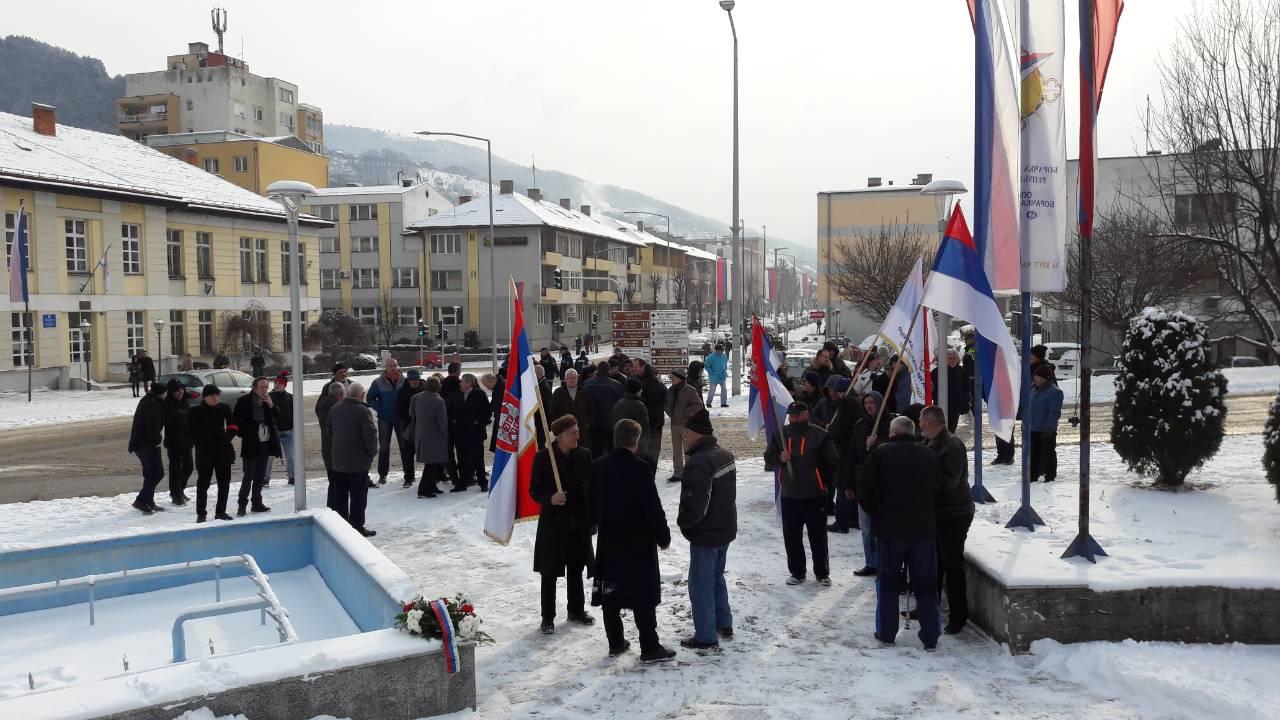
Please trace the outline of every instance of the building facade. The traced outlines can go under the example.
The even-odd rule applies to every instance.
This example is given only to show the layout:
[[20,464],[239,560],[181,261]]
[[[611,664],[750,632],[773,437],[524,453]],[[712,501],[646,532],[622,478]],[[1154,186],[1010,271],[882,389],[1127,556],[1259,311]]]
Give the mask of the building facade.
[[[38,107],[34,119],[0,113],[0,207],[3,211],[5,261],[0,279],[8,288],[8,270],[21,218],[25,216],[29,247],[28,282],[30,312],[4,295],[0,300],[0,316],[8,330],[7,352],[0,353],[0,389],[26,388],[28,366],[38,386],[66,387],[87,377],[96,382],[124,380],[127,359],[146,349],[162,370],[172,370],[185,355],[207,363],[218,353],[236,354],[243,344],[225,332],[229,318],[250,316],[268,323],[273,332],[258,343],[275,352],[287,350],[291,273],[285,259],[289,246],[287,226],[279,204],[124,137],[57,125],[52,108]],[[299,237],[303,260],[303,320],[320,309],[318,242],[319,219],[303,218]]]
[[254,193],[264,195],[271,184],[279,180],[302,180],[320,189],[328,184],[328,159],[315,152],[301,140],[291,135],[257,138],[227,131],[205,131],[200,132],[152,135],[146,138],[147,144],[169,155],[201,168]]

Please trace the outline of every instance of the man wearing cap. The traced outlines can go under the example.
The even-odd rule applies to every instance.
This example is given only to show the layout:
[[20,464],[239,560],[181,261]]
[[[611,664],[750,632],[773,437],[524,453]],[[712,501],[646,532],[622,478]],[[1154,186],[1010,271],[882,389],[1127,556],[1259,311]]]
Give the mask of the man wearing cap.
[[216,480],[215,519],[229,521],[234,518],[226,512],[232,465],[235,460],[235,450],[232,441],[238,430],[230,407],[220,402],[221,390],[215,385],[209,384],[203,387],[201,403],[189,411],[188,423],[195,450],[195,465],[197,477],[196,500],[197,524],[207,520],[207,496],[211,480]]
[[[293,396],[287,389],[290,378],[289,370],[283,370],[274,378],[274,388],[269,394],[277,411],[277,426],[285,461],[289,485],[295,485],[295,472],[293,446]],[[271,481],[275,458],[271,457],[268,461],[265,477],[264,487],[268,485]]]
[[592,468],[591,453],[578,447],[579,429],[573,415],[565,415],[550,426],[554,441],[534,456],[529,492],[532,499],[541,505],[534,549],[534,571],[541,575],[541,633],[550,636],[555,630],[557,580],[566,577],[568,620],[583,625],[592,625],[596,620],[586,612],[582,573],[585,568],[588,578],[593,577],[594,561],[591,539],[593,531],[589,490]]
[[726,384],[728,371],[728,358],[723,344],[717,342],[713,353],[705,357],[704,368],[707,372],[709,389],[706,399],[706,407],[711,409],[717,388],[720,389],[721,407],[728,407],[728,397]]
[[1030,432],[1030,481],[1035,482],[1043,478],[1046,483],[1056,480],[1057,465],[1056,438],[1063,400],[1063,391],[1053,384],[1053,370],[1050,364],[1042,362],[1034,370],[1033,383],[1028,410],[1025,421]]
[[733,638],[733,621],[724,574],[729,544],[736,538],[736,464],[733,454],[718,445],[708,413],[700,405],[700,398],[694,395],[700,406],[678,427],[682,435],[681,445],[687,449],[677,522],[690,547],[688,586],[695,632],[693,636],[680,641],[683,647],[696,650],[719,648],[719,638]]
[[178,378],[172,378],[166,383],[164,435],[164,445],[167,450],[169,465],[169,490],[172,502],[178,506],[186,505],[188,499],[185,490],[193,469],[192,444],[189,428],[189,402],[186,388]]
[[397,395],[404,382],[404,377],[399,369],[398,362],[394,357],[388,357],[383,374],[374,379],[368,391],[367,402],[374,409],[378,417],[379,444],[378,467],[378,485],[385,485],[390,468],[390,450],[391,440],[394,435],[406,477],[410,477],[413,460],[411,449],[405,447],[404,426],[400,423],[396,413]]
[[636,377],[642,384],[641,398],[645,405],[649,423],[642,436],[639,455],[650,460],[656,464],[661,450],[663,429],[665,422],[665,401],[667,389],[651,364],[642,358],[632,358]]
[[704,411],[699,393],[686,382],[687,374],[684,369],[675,369],[670,373],[671,385],[667,390],[665,412],[671,419],[672,456],[673,462],[673,475],[668,481],[674,483],[682,480],[685,462],[685,449],[683,443],[685,426],[691,417],[700,410]]
[[816,580],[820,586],[830,587],[826,517],[828,486],[833,483],[839,466],[839,456],[828,434],[822,429],[810,423],[810,409],[805,403],[796,401],[787,408],[788,424],[770,439],[766,453],[766,461],[778,468],[781,489],[780,508],[789,575],[787,585],[798,585],[806,580],[806,562],[802,535],[807,531]]
[[411,418],[411,404],[414,396],[424,391],[426,386],[421,377],[420,371],[415,368],[407,371],[405,375],[406,379],[398,391],[396,399],[396,412],[397,422],[401,427],[404,439],[402,447],[407,448],[410,460],[406,462],[402,459],[404,474],[403,488],[411,488],[415,480],[415,463],[413,459],[415,452],[414,434],[410,432]]
[[[649,421],[647,408],[640,396],[643,389],[641,381],[635,378],[629,378],[624,384],[624,397],[616,403],[610,413],[610,428],[615,428],[621,419],[629,419],[639,423],[642,430],[639,447],[644,448],[644,434],[647,430]],[[636,456],[648,460],[656,465],[656,458],[651,459],[637,451]]]

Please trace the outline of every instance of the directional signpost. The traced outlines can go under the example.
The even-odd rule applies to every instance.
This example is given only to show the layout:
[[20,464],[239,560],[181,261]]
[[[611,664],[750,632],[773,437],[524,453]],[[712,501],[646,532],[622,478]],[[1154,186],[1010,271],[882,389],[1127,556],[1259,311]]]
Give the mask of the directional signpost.
[[614,345],[629,357],[640,357],[652,364],[657,374],[670,374],[672,370],[688,368],[688,310],[657,310],[623,311],[612,311],[612,321]]

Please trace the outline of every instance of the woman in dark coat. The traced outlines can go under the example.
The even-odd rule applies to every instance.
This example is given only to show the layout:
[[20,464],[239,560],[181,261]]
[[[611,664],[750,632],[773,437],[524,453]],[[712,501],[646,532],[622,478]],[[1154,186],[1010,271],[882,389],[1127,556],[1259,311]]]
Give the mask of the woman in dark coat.
[[264,377],[255,378],[252,392],[238,399],[234,409],[234,415],[241,439],[241,456],[244,467],[244,472],[238,498],[238,515],[244,516],[251,499],[253,512],[267,512],[271,509],[262,502],[262,489],[264,485],[268,457],[281,457],[282,453],[276,421],[276,408],[267,390],[269,381]]
[[[586,612],[582,575],[584,568],[590,578],[594,574],[594,556],[591,542],[592,530],[592,514],[588,489],[592,470],[590,452],[578,447],[579,427],[572,414],[558,419],[551,426],[554,441],[536,455],[533,462],[530,490],[530,497],[541,506],[535,544],[533,570],[541,574],[541,632],[548,635],[554,633],[557,578],[566,577],[567,590],[568,620],[584,625],[594,624],[594,618]],[[558,492],[550,453],[554,453],[561,489]]]
[[441,384],[439,379],[432,377],[424,382],[424,391],[413,396],[408,413],[410,421],[409,432],[417,452],[417,461],[424,464],[418,491],[418,497],[433,497],[441,492],[438,483],[444,479],[444,469],[448,459],[448,420],[446,404],[440,394]]

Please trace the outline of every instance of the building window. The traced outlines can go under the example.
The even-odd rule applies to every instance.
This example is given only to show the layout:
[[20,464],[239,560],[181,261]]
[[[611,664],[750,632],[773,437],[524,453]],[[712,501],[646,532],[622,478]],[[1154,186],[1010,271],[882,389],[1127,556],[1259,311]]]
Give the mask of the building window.
[[254,250],[257,275],[257,282],[262,283],[269,283],[267,244],[266,238],[255,238],[255,245]]
[[293,115],[287,112],[280,112],[280,124],[292,130],[293,130],[295,121]]
[[254,119],[259,122],[263,121],[264,117],[264,109],[260,106],[254,106]]
[[335,253],[340,252],[340,237],[320,237],[320,253]]
[[549,325],[551,321],[551,306],[543,304],[536,305],[537,319],[537,324],[541,326]]
[[[281,241],[281,253],[282,277],[284,285],[289,285],[292,281],[292,274],[293,266],[291,261],[289,241]],[[305,269],[306,266],[305,243],[299,242],[299,259],[304,269],[300,280],[301,284],[306,285],[307,281]]]
[[462,289],[462,270],[433,270],[431,273],[431,289],[443,291],[458,290]]
[[196,248],[197,274],[200,279],[213,279],[212,244],[212,234],[208,232],[196,232]]
[[[293,346],[291,325],[292,315],[291,310],[282,311],[283,323],[283,330],[282,334],[283,340],[283,350],[287,352],[292,351]],[[301,312],[301,331],[304,338],[307,330],[307,311]]]
[[338,276],[339,270],[335,269],[320,269],[320,285],[321,289],[339,289]]
[[581,246],[581,238],[562,232],[556,232],[556,252],[564,256],[578,258],[582,257]]
[[13,245],[16,241],[16,213],[10,213],[6,212],[4,215],[4,231],[5,253],[4,257],[7,268],[12,252]]
[[179,279],[184,277],[183,266],[182,239],[182,230],[166,229],[166,251],[168,274],[171,279]]
[[234,170],[239,173],[243,173],[248,172],[249,169],[248,156],[234,156],[233,160],[234,164]]
[[415,327],[418,321],[417,308],[412,307],[397,306],[395,322],[396,327],[406,328]]
[[1234,222],[1237,196],[1230,193],[1196,193],[1196,194],[1175,195],[1175,224],[1182,226],[1202,226],[1208,224],[1229,224]]
[[67,271],[71,273],[88,273],[87,253],[86,222],[81,219],[65,219],[64,223]]
[[135,224],[123,223],[121,227],[122,257],[122,265],[124,274],[141,274],[142,270],[140,246],[140,227]]
[[252,250],[253,238],[240,237],[240,257],[241,283],[254,283],[253,248]]
[[378,238],[375,236],[356,236],[351,238],[351,253],[370,252],[378,252]]
[[213,311],[209,310],[200,310],[198,313],[198,327],[199,351],[201,355],[209,355],[213,353],[214,344],[213,341]]
[[69,346],[69,361],[74,364],[91,362],[90,338],[84,334],[80,326],[81,322],[86,320],[91,321],[89,313],[72,312],[67,314]]
[[179,310],[169,310],[170,350],[172,354],[179,357],[185,354],[185,311]]
[[567,271],[562,271],[562,283],[565,291],[581,291],[583,287],[582,274],[580,271]]
[[294,103],[294,91],[284,88],[279,88],[279,98],[282,102],[289,103]]
[[322,205],[313,207],[312,210],[318,217],[325,220],[334,221],[338,220],[338,205]]
[[377,205],[371,203],[369,204],[354,204],[349,206],[349,220],[353,221],[360,220],[378,220]]
[[194,108],[193,107],[193,100],[189,99],[187,100],[186,101],[186,110],[191,112]]
[[126,340],[127,356],[133,359],[145,346],[145,334],[144,315],[143,311],[126,311]]
[[34,337],[32,320],[33,316],[31,313],[12,312],[11,317],[11,355],[13,367],[26,367],[34,365]]
[[362,307],[358,306],[352,308],[352,316],[359,321],[369,325],[377,325],[378,308],[366,306]]
[[403,267],[395,269],[395,287],[400,288],[415,288],[419,287],[419,272],[418,268],[408,268]]
[[431,254],[457,254],[461,253],[462,239],[461,233],[449,233],[447,234],[433,234],[430,239],[431,243]]
[[220,173],[220,164],[218,158],[204,158],[203,163],[204,169],[208,172],[215,174]]
[[450,325],[457,326],[463,324],[463,315],[461,306],[434,306],[434,322],[444,322],[445,325]]
[[379,287],[379,269],[375,268],[357,268],[353,270],[353,287],[361,289],[375,289]]

